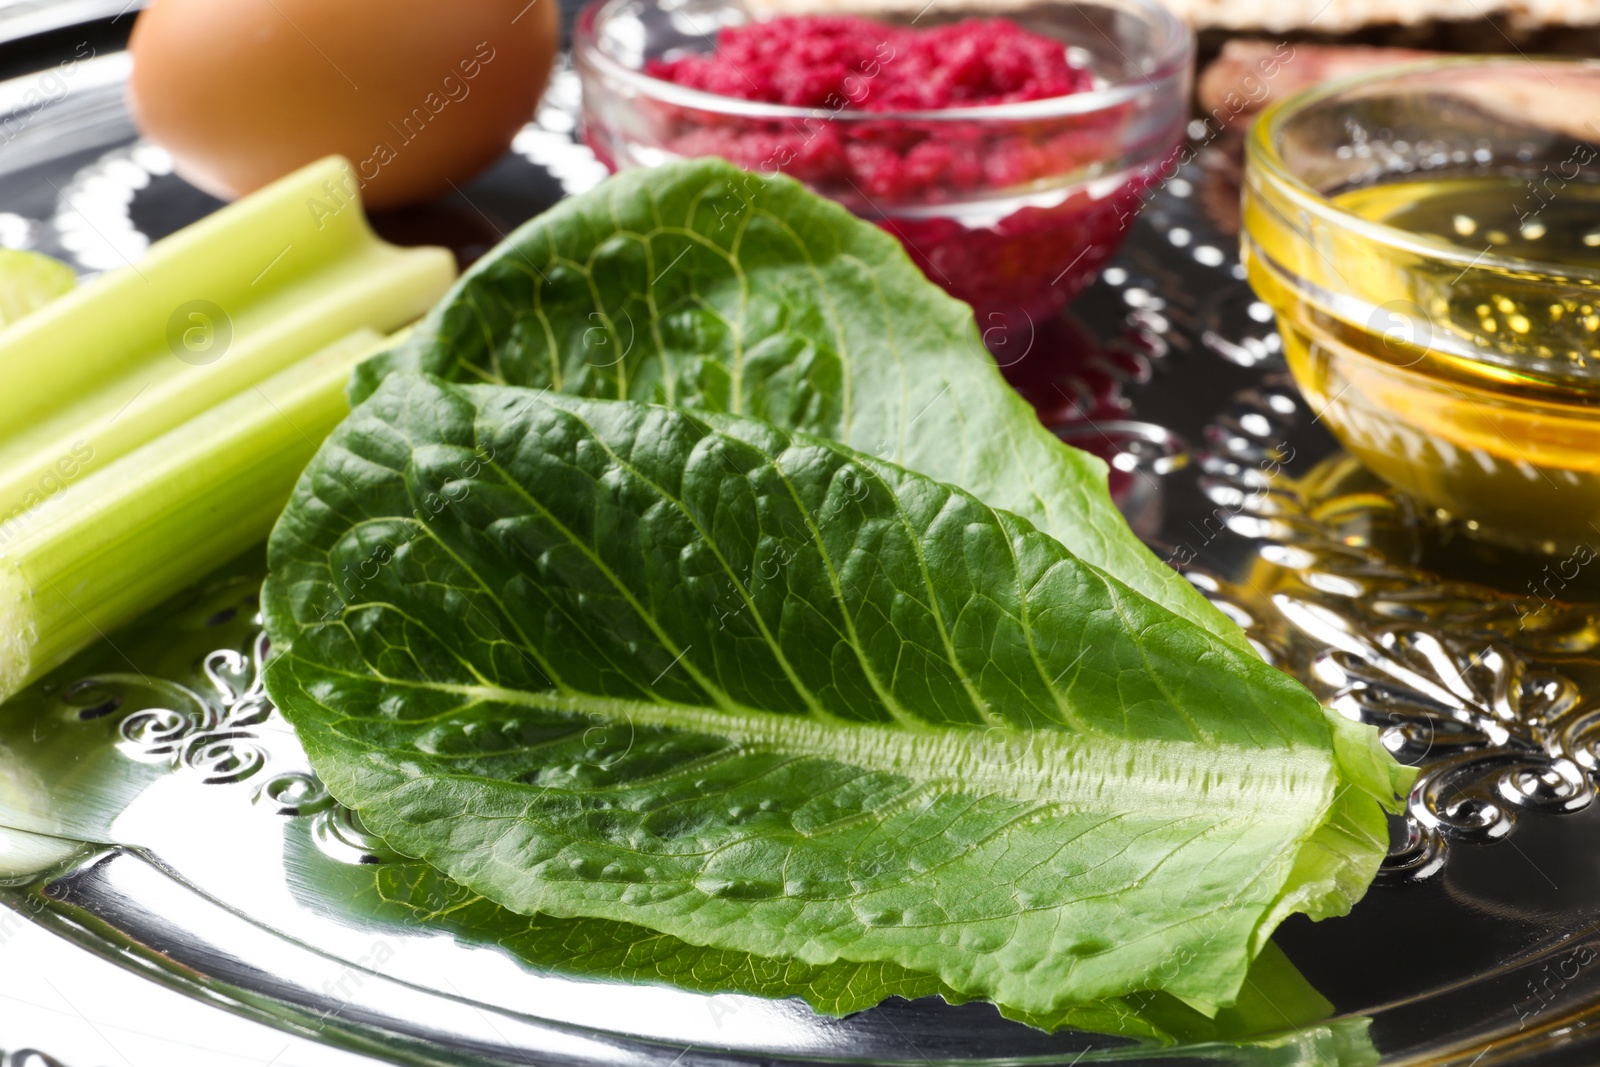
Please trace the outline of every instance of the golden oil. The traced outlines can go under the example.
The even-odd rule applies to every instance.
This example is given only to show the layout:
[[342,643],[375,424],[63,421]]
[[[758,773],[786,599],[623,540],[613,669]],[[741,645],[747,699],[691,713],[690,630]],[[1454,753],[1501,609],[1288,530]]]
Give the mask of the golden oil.
[[[1600,545],[1600,285],[1600,183],[1570,182],[1556,189],[1502,174],[1395,182],[1356,188],[1332,198],[1347,213],[1419,236],[1423,241],[1363,240],[1359,225],[1340,235],[1336,257],[1323,252],[1322,283],[1365,295],[1366,320],[1331,300],[1307,299],[1252,261],[1251,280],[1277,310],[1289,365],[1313,409],[1372,470],[1482,536],[1522,548],[1561,552],[1578,543]],[[1276,216],[1258,211],[1251,220],[1251,241],[1269,254],[1296,239]]]
[[[1549,297],[1552,272],[1539,266],[1600,272],[1600,184],[1571,184],[1537,197],[1540,188],[1517,176],[1389,183],[1352,190],[1334,198],[1334,204],[1358,216],[1416,234],[1441,239],[1484,258],[1510,258],[1526,262],[1527,268],[1494,272],[1468,271],[1421,307],[1426,324],[1480,348],[1545,366],[1522,368],[1527,375],[1555,385],[1587,370],[1597,374],[1594,385],[1600,388],[1600,295]],[[1471,359],[1449,369],[1470,379],[1489,370]]]

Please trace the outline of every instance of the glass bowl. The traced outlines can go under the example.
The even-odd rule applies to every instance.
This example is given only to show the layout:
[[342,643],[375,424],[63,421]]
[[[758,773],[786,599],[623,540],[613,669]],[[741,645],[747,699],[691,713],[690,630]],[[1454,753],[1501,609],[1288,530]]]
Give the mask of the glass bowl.
[[1318,419],[1373,471],[1470,535],[1521,550],[1566,554],[1600,542],[1600,153],[1600,62],[1459,56],[1396,67],[1323,86],[1283,101],[1260,117],[1247,143],[1242,249],[1253,288],[1275,310],[1291,371]]
[[[583,120],[586,137],[601,161],[615,170],[692,156],[719,155],[758,173],[786,173],[897,235],[928,276],[974,307],[984,325],[1049,315],[1090,282],[1126,236],[1128,225],[1174,158],[1186,121],[1194,51],[1193,35],[1156,0],[1087,0],[1019,6],[999,12],[1024,28],[1062,41],[1073,64],[1090,72],[1091,88],[1070,95],[1019,103],[908,112],[855,111],[847,97],[829,98],[837,107],[803,108],[748,101],[680,86],[644,72],[650,62],[714,50],[717,31],[761,17],[738,0],[597,0],[581,12],[574,29],[574,57],[583,85]],[[857,9],[847,12],[922,27],[998,12],[976,0],[894,12]],[[964,165],[918,166],[930,156],[965,161]]]

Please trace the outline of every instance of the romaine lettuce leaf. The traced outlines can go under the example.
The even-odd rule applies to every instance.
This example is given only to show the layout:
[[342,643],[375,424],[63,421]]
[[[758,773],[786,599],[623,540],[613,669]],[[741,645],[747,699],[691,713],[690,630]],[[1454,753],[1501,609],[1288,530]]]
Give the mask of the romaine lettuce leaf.
[[353,379],[352,402],[361,400],[393,369],[419,369],[461,382],[494,382],[753,416],[785,428],[818,434],[966,489],[983,501],[1025,517],[1083,559],[1239,647],[1249,647],[1238,627],[1139,542],[1111,501],[1104,462],[1059,441],[1002,378],[981,339],[971,309],[926,279],[896,239],[785,177],[767,179],[710,158],[621,174],[528,222],[470,270],[399,348],[367,364]]
[[1365,728],[1345,727],[1293,680],[1080,559],[1028,522],[949,486],[835,443],[744,418],[395,374],[322,447],[271,538],[263,608],[274,649],[267,685],[332,792],[392,845],[514,912],[631,923],[694,945],[809,964],[891,964],[1031,1016],[1159,988],[1208,1015],[1233,1000],[1272,927],[1288,913],[1339,914],[1365,889],[1384,853],[1383,810],[1402,774]]
[[[306,872],[315,882],[317,907],[335,906],[360,921],[398,922],[410,929],[449,933],[472,945],[496,944],[539,974],[600,981],[665,984],[697,992],[800,998],[820,1013],[838,1017],[873,1008],[890,996],[911,1000],[935,995],[955,1004],[965,1000],[934,977],[888,964],[835,963],[814,965],[692,945],[653,930],[606,920],[517,914],[500,907],[416,860],[376,865],[332,864]],[[1112,1034],[1154,1044],[1260,1041],[1282,1048],[1281,1033],[1295,1028],[1304,1057],[1271,1061],[1280,1067],[1292,1062],[1348,1064],[1374,1062],[1361,1018],[1325,1023],[1334,1009],[1271,943],[1252,964],[1239,1003],[1209,1019],[1172,997],[1158,991],[1068,1008],[1047,1017],[1000,1010],[1021,1022],[1049,1031],[1069,1029]],[[1326,1055],[1330,1043],[1345,1051],[1343,1055]]]

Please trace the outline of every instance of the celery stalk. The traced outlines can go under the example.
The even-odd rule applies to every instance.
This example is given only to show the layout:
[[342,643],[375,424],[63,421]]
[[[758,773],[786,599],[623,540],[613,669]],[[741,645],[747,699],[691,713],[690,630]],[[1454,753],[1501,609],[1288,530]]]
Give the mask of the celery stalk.
[[[330,156],[154,245],[141,262],[98,278],[0,331],[0,504],[0,552],[11,520],[68,484],[361,326],[389,332],[419,317],[453,281],[454,261],[443,249],[399,249],[376,238],[364,219],[346,162]],[[202,300],[222,314],[195,306]]]
[[0,695],[0,699],[265,536],[308,459],[347,409],[343,392],[350,368],[386,334],[416,319],[448,288],[455,274],[453,258],[444,249],[401,249],[377,239],[364,219],[348,162],[330,156],[154,245],[142,261],[89,282],[0,330]]
[[29,515],[32,520],[0,556],[0,699],[70,656],[80,648],[264,538],[317,446],[348,411],[343,390],[353,366],[386,340],[371,329],[361,329],[76,481],[48,504]]
[[39,253],[0,247],[0,325],[15,321],[73,289],[76,284],[75,274],[67,264]]

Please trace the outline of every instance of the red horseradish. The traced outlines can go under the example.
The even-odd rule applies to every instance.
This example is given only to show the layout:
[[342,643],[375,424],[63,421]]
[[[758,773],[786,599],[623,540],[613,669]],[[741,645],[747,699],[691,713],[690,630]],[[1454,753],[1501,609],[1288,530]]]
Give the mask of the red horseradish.
[[833,107],[843,97],[857,110],[881,112],[919,111],[1035,100],[1079,92],[1090,86],[1089,74],[1068,62],[1061,43],[1000,18],[972,19],[920,30],[895,26],[856,16],[781,17],[721,30],[715,52],[648,64],[647,73],[668,81],[720,95],[797,107]]
[[[1141,199],[1148,176],[1124,172],[1081,181],[1085,169],[1117,153],[1123,117],[1117,108],[1062,114],[1025,104],[1074,96],[1096,87],[1090,72],[1072,61],[1066,44],[1002,18],[975,18],[924,28],[897,26],[855,16],[793,16],[723,28],[710,51],[656,59],[643,68],[655,79],[718,96],[797,110],[787,115],[753,116],[682,104],[661,104],[660,145],[675,157],[718,155],[755,172],[788,174],[895,233],[928,276],[974,306],[981,324],[1050,314],[1092,279],[1117,247]],[[602,144],[595,144],[603,162],[616,167]]]

